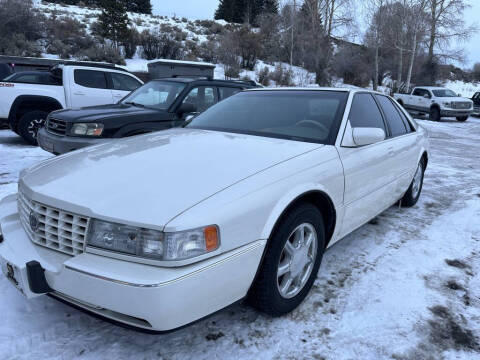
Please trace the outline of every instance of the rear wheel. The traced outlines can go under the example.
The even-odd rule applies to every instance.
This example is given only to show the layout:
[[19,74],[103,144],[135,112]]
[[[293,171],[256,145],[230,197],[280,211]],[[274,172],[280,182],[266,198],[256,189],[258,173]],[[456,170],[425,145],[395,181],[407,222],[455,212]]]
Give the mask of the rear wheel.
[[423,187],[423,182],[425,169],[425,165],[423,159],[418,166],[411,184],[401,201],[402,206],[407,207],[411,207],[415,205],[418,201]]
[[21,137],[25,139],[29,143],[32,145],[37,145],[37,134],[39,129],[44,126],[48,113],[43,111],[30,111],[23,115],[19,121],[18,126],[18,131]]
[[305,299],[315,280],[322,258],[325,245],[325,232],[322,214],[316,207],[310,204],[303,204],[294,208],[283,218],[281,223],[272,235],[256,280],[249,294],[250,303],[260,310],[274,316],[281,316],[293,310]]
[[434,107],[430,109],[429,115],[429,119],[432,121],[440,121],[441,117],[440,110],[438,107]]
[[468,116],[461,116],[463,117],[459,117],[455,118],[458,120],[456,121],[463,122],[464,122],[468,120]]

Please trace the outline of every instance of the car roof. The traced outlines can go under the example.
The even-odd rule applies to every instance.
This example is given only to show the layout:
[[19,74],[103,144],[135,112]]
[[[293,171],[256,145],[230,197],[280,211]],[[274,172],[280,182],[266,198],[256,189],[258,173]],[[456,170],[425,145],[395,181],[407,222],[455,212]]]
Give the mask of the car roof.
[[419,88],[429,90],[444,90],[448,88],[443,87],[427,86],[418,86],[415,88]]
[[151,81],[169,81],[183,83],[203,82],[204,83],[206,82],[214,84],[235,85],[239,87],[251,87],[256,86],[253,81],[251,82],[239,80],[231,80],[211,79],[203,77],[169,77],[165,78],[156,78]]
[[387,95],[382,93],[368,89],[358,88],[350,88],[328,87],[290,87],[270,88],[255,88],[244,90],[248,92],[265,91],[274,91],[278,92],[287,91],[328,91],[345,92],[352,93],[365,92],[382,95]]

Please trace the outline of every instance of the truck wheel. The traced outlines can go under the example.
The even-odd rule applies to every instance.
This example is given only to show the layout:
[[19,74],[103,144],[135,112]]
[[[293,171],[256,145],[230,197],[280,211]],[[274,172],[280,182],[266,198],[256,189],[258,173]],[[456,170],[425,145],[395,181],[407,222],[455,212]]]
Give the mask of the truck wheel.
[[18,124],[18,129],[20,136],[26,140],[30,144],[35,146],[39,144],[37,144],[37,135],[38,131],[45,123],[48,113],[43,111],[30,111],[23,115],[20,120]]
[[272,235],[268,243],[263,262],[260,266],[257,277],[249,294],[249,300],[252,305],[261,311],[273,316],[281,316],[295,309],[306,297],[316,279],[325,246],[325,232],[322,214],[315,206],[305,203],[294,208],[283,218],[279,226]]
[[456,121],[463,122],[464,122],[468,120],[468,116],[461,116],[463,117],[459,117],[455,118],[458,120]]
[[440,113],[440,109],[436,107],[434,107],[430,109],[429,115],[429,119],[432,121],[436,121],[436,122],[440,121],[441,117]]

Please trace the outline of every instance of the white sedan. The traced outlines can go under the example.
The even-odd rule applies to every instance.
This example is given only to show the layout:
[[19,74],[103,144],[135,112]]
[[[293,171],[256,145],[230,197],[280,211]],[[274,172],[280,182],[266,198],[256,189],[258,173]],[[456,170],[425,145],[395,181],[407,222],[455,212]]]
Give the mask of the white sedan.
[[28,298],[47,294],[94,313],[134,327],[157,331],[168,331],[195,321],[244,298],[261,311],[277,316],[294,310],[307,295],[316,277],[324,250],[398,201],[404,206],[413,206],[419,199],[428,158],[428,139],[425,131],[391,98],[370,91],[343,89],[258,89],[239,93],[204,112],[185,127],[126,139],[85,149],[44,162],[24,171],[20,177],[18,194],[5,198],[0,205],[0,260],[4,274]]

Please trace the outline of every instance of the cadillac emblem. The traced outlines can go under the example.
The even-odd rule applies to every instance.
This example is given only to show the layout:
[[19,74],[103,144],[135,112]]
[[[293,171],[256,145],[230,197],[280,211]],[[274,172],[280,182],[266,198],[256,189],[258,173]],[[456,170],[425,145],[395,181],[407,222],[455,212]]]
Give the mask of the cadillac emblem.
[[38,229],[40,224],[39,222],[38,215],[33,211],[31,211],[29,217],[29,222],[31,229],[34,233],[37,232]]

